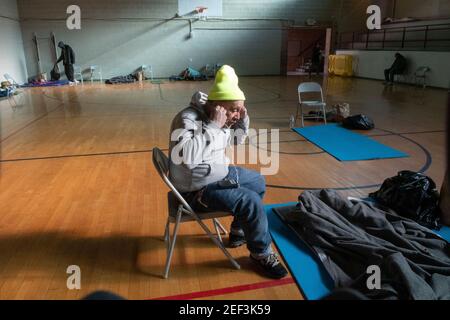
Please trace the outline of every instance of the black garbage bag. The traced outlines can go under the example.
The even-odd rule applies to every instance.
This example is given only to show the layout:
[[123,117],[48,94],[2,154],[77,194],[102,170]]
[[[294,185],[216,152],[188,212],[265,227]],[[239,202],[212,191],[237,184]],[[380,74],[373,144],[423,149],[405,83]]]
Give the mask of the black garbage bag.
[[364,130],[369,130],[374,128],[375,126],[373,120],[366,116],[367,115],[360,114],[358,115],[352,116],[345,118],[343,122],[343,126],[349,129]]
[[439,199],[439,194],[437,190],[434,181],[430,178],[420,173],[405,170],[399,172],[397,176],[386,179],[379,190],[369,195],[381,204],[390,208],[403,217],[409,218],[428,228],[440,230],[441,226],[438,207]]
[[50,73],[52,82],[53,81],[58,81],[60,78],[61,77],[59,68],[57,64],[55,64],[51,72]]

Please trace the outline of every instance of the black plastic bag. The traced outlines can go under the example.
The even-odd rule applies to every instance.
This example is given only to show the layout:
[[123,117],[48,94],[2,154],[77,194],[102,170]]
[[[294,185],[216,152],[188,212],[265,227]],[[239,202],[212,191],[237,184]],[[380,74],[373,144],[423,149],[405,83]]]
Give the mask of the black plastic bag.
[[437,190],[434,181],[430,178],[420,173],[409,171],[400,171],[397,176],[386,179],[379,190],[368,195],[382,204],[392,209],[398,214],[404,217],[409,218],[428,228],[440,230],[441,226],[438,207],[439,199],[439,194]]
[[55,65],[50,73],[51,77],[52,82],[53,81],[57,81],[59,80],[61,76],[59,70],[59,68],[57,64],[55,64]]
[[365,130],[369,130],[374,128],[375,126],[373,120],[368,117],[365,115],[360,114],[358,115],[352,116],[345,118],[343,122],[343,126],[349,129]]

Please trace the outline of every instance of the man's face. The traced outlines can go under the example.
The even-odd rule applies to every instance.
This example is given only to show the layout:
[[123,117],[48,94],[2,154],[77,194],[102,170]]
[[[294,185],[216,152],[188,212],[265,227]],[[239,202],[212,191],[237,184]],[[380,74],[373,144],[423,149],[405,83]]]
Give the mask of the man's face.
[[227,113],[226,112],[227,117],[227,121],[226,125],[229,126],[234,125],[241,117],[241,113],[244,107],[244,101],[222,101],[218,103],[218,104],[226,109]]

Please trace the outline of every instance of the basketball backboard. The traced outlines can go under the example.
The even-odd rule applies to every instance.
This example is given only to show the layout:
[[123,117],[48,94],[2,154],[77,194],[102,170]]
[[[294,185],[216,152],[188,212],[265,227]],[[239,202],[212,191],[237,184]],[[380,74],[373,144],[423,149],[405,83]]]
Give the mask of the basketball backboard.
[[[191,14],[195,16],[212,17],[220,17],[223,15],[222,12],[223,5],[222,0],[178,0],[178,14],[181,16],[189,15]],[[201,9],[205,7],[207,9]]]

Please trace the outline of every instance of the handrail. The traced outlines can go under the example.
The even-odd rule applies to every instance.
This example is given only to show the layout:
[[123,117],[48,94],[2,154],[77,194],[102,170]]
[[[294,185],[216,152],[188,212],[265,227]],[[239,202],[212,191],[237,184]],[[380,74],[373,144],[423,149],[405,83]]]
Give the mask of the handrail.
[[[389,28],[385,28],[377,30],[370,30],[355,32],[345,32],[340,34],[339,39],[336,44],[337,49],[355,49],[355,43],[359,43],[364,45],[366,49],[384,49],[386,44],[395,42],[399,43],[401,48],[404,49],[407,43],[418,43],[422,42],[422,48],[426,49],[430,47],[430,43],[440,41],[445,43],[449,41],[449,44],[444,46],[440,46],[440,49],[444,49],[450,51],[450,22],[445,24],[431,24],[419,26],[409,26]],[[449,31],[449,36],[442,38],[430,38],[430,33],[431,33],[437,31]],[[390,35],[401,34],[400,38],[395,40],[389,39]],[[407,39],[407,34],[415,34],[417,37],[413,39]],[[351,41],[346,41],[345,38],[351,34]],[[370,44],[378,44],[378,47],[370,46]],[[421,38],[420,33],[425,33]],[[349,47],[344,48],[345,44]]]
[[303,51],[298,54],[298,57],[302,56],[303,54],[309,50],[317,43],[325,38],[325,35],[321,35],[316,41],[311,42],[309,46],[304,49]]

